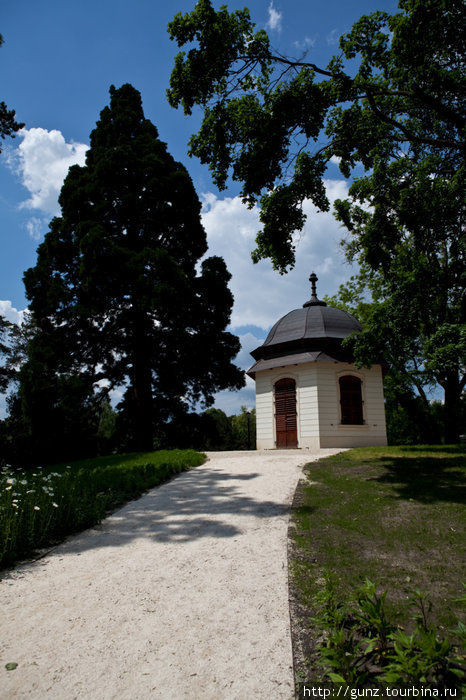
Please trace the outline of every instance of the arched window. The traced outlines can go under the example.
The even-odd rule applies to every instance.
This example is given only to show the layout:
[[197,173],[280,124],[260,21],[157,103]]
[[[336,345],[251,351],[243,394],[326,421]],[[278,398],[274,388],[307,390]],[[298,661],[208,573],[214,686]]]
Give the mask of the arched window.
[[362,389],[362,383],[360,378],[352,375],[346,375],[339,378],[341,413],[341,423],[344,425],[359,425],[363,424],[363,412]]
[[296,384],[294,379],[288,378],[284,378],[276,382],[274,387],[275,399],[276,440],[276,448],[297,448],[297,421],[296,398]]

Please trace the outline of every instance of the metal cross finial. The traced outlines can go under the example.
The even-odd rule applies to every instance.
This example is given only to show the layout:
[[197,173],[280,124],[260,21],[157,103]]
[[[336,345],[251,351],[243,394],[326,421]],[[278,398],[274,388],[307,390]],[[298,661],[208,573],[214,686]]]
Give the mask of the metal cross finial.
[[318,280],[317,276],[313,271],[309,278],[310,283],[311,281],[312,295],[312,299],[313,299],[317,300],[316,287],[316,283]]
[[303,307],[316,306],[326,306],[325,302],[318,299],[316,291],[316,283],[318,280],[317,276],[313,271],[308,280],[311,282],[311,288],[312,292],[311,299],[303,305]]

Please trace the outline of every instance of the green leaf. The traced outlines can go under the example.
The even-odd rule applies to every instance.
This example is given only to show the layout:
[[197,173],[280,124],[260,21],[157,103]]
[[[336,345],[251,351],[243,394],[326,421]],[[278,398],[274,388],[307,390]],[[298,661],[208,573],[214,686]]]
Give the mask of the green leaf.
[[326,675],[328,675],[332,682],[338,683],[342,683],[346,685],[346,682],[344,678],[340,675],[336,673],[330,672]]

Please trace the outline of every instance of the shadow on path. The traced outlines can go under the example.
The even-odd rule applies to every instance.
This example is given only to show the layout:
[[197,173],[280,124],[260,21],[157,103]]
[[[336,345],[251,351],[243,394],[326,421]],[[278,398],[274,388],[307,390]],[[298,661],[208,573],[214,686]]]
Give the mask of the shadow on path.
[[259,473],[235,474],[212,468],[205,470],[200,467],[181,474],[171,481],[150,491],[137,500],[129,503],[102,522],[102,524],[68,541],[65,546],[68,553],[78,553],[89,549],[110,546],[123,546],[136,538],[147,538],[164,543],[181,543],[207,537],[222,538],[235,537],[243,532],[238,516],[261,519],[288,516],[290,505],[247,495],[244,484],[253,480],[267,477]]

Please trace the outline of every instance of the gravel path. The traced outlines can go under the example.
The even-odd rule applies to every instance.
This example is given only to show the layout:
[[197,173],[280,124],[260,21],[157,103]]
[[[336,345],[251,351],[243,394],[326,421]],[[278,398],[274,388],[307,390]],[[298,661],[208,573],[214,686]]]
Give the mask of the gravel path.
[[[286,552],[289,506],[301,471],[298,465],[338,450],[322,450],[318,454],[289,449],[285,451],[209,453],[209,461],[126,505],[97,527],[68,540],[40,560],[5,573],[0,583],[0,698],[127,700],[165,699],[218,700],[265,698],[272,700],[290,700],[294,695],[289,621]],[[17,669],[6,672],[5,663],[17,662]]]

